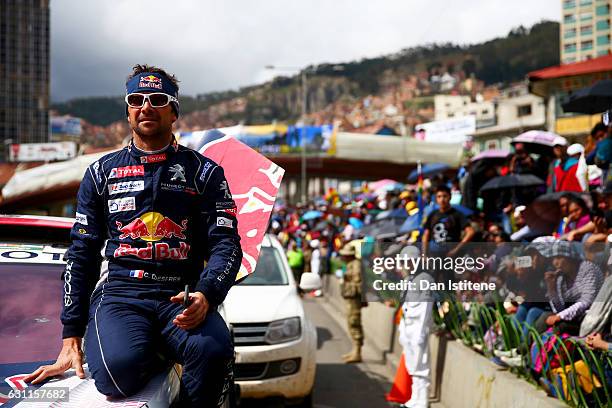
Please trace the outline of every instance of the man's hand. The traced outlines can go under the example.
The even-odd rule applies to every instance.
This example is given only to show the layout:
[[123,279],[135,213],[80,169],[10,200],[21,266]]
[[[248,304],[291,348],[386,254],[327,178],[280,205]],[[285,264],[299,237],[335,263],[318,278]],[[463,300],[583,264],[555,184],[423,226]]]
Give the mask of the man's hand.
[[549,292],[552,293],[556,293],[556,282],[558,274],[558,272],[556,271],[549,271],[544,273],[544,279],[547,286]]
[[576,239],[577,233],[576,235],[576,230],[573,230],[565,234],[560,237],[560,240],[573,241],[577,240]]
[[553,326],[560,321],[561,321],[561,319],[557,314],[553,314],[553,315],[548,316],[545,321],[548,326]]
[[606,233],[608,229],[608,226],[604,217],[596,216],[595,216],[593,220],[593,222],[595,225],[595,232],[598,233]]
[[600,333],[596,333],[589,335],[586,339],[586,343],[589,347],[603,350],[607,350],[608,346],[608,343],[602,339],[602,337]]
[[76,370],[76,374],[79,378],[84,379],[85,375],[82,365],[83,363],[81,348],[82,339],[79,337],[71,337],[63,339],[63,345],[56,362],[52,365],[47,365],[41,366],[23,379],[27,383],[37,384],[50,377],[62,374],[68,369],[73,368]]
[[[176,326],[185,330],[193,329],[203,322],[209,309],[209,303],[203,293],[199,292],[190,293],[190,301],[191,303],[181,314],[177,315],[173,322]],[[184,299],[184,292],[180,292],[180,293],[170,298],[170,302],[182,304]]]

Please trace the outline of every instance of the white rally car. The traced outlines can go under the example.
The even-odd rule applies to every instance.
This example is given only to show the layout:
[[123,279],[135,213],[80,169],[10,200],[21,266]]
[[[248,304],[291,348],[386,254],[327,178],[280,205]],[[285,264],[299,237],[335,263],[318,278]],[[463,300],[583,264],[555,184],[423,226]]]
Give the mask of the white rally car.
[[[259,259],[255,271],[241,283],[232,288],[220,310],[221,314],[231,327],[233,331],[236,355],[235,376],[236,383],[240,386],[240,396],[246,398],[281,397],[293,402],[299,402],[304,406],[311,406],[316,367],[316,353],[317,339],[316,328],[305,313],[292,272],[289,266],[282,246],[274,237],[266,236],[263,241]],[[305,291],[319,289],[322,281],[316,274],[304,273],[299,286]]]

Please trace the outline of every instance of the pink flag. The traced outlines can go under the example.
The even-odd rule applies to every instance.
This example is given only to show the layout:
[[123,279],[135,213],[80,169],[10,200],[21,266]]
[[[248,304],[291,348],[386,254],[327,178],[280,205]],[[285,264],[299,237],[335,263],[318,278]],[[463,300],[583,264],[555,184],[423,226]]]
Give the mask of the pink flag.
[[238,230],[240,236],[243,253],[243,258],[237,280],[243,279],[254,271],[262,243],[282,178],[285,170],[243,143],[230,136],[224,135],[219,132],[209,132],[208,141],[198,150],[204,155],[223,167],[234,200],[237,206]]

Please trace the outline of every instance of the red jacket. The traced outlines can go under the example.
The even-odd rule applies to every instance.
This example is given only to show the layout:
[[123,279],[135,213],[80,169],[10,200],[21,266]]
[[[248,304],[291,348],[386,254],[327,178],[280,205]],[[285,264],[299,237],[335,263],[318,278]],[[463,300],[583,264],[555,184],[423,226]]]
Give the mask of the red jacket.
[[[576,173],[578,166],[577,160],[575,163],[564,163],[563,165],[559,164],[555,166],[553,171],[552,180],[548,181],[550,186],[552,183],[553,191],[557,192],[562,191],[579,192],[583,192],[583,189],[578,180]],[[563,169],[567,167],[567,171]]]

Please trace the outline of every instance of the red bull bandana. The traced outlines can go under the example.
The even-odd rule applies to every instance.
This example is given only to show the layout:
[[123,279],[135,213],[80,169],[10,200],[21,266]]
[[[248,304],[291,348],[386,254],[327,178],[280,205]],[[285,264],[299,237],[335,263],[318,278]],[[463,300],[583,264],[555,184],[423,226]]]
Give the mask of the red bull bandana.
[[[145,72],[137,75],[130,79],[126,84],[126,96],[132,93],[145,92],[151,93],[156,92],[161,92],[172,96],[178,99],[178,88],[164,75],[157,73]],[[179,106],[178,102],[170,102],[174,110],[177,117],[179,116]]]

